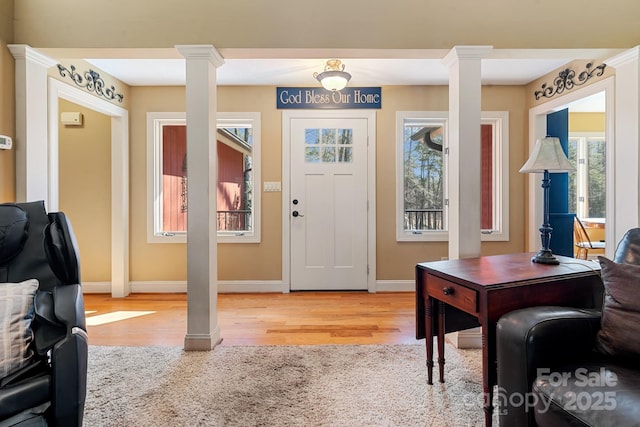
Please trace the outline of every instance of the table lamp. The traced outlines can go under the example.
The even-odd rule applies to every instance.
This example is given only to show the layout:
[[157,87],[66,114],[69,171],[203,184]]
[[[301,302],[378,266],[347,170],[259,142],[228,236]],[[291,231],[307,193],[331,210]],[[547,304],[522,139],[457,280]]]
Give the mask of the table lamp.
[[544,264],[559,264],[558,259],[554,256],[549,248],[552,230],[549,220],[549,204],[550,172],[567,172],[575,170],[567,158],[561,146],[558,138],[549,136],[537,140],[534,148],[528,160],[519,171],[521,173],[543,173],[542,186],[544,195],[543,206],[543,223],[540,228],[542,245],[542,249],[532,258],[532,262]]

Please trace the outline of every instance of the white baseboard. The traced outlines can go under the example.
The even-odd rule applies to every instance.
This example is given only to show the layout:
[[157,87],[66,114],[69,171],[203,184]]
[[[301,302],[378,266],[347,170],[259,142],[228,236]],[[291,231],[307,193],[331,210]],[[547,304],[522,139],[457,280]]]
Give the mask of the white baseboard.
[[[283,293],[288,292],[285,283],[280,280],[275,280],[271,281],[218,281],[218,292],[223,293]],[[130,284],[132,293],[187,293],[187,281],[132,281]],[[415,282],[412,280],[378,280],[376,283],[376,292],[410,292],[415,291]],[[83,293],[111,293],[111,286],[110,282],[83,282]]]
[[218,281],[218,292],[223,293],[275,293],[283,293],[288,290],[282,281],[278,280],[272,281]]
[[[282,281],[218,281],[218,292],[223,293],[264,293],[283,292],[284,286]],[[187,281],[131,281],[131,293],[187,293]],[[83,293],[111,293],[111,286],[110,282],[83,282]]]
[[376,292],[411,292],[415,291],[415,280],[376,280]]
[[111,282],[83,282],[82,287],[83,293],[111,293]]

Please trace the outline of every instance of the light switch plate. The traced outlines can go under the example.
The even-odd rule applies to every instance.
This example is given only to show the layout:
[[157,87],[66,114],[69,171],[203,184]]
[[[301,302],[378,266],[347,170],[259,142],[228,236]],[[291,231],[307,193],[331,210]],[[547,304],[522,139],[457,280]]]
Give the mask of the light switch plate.
[[279,182],[264,182],[264,192],[280,192],[281,190],[281,183]]

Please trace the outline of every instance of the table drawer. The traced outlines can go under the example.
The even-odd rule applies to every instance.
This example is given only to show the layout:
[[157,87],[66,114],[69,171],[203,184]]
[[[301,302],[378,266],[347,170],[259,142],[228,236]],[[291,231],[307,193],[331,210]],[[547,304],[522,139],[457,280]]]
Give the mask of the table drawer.
[[471,314],[477,313],[477,293],[476,291],[454,283],[447,281],[435,276],[429,275],[428,274],[426,282],[428,295]]

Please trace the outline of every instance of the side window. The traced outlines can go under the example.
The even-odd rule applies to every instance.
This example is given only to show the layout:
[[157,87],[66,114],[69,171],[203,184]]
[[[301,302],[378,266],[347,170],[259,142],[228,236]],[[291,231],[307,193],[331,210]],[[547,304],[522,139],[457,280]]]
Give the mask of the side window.
[[[260,206],[259,190],[260,140],[260,113],[218,113],[216,139],[218,159],[218,175],[216,225],[219,242],[259,242]],[[188,199],[186,148],[186,119],[184,113],[147,113],[148,151],[148,242],[186,242]]]
[[[446,180],[448,143],[447,138],[447,112],[397,112],[397,204],[396,236],[398,241],[446,241],[448,237],[447,217],[448,197],[448,189]],[[481,126],[481,240],[508,240],[508,112],[483,112]]]
[[569,136],[568,155],[570,161],[576,170],[569,173],[569,212],[575,212],[579,218],[606,218],[605,176],[606,156],[606,146],[604,134],[600,133],[577,134],[572,132]]
[[447,223],[446,177],[447,123],[446,113],[438,112],[405,112],[398,115],[397,185],[397,237],[398,241],[425,240],[446,240]]

